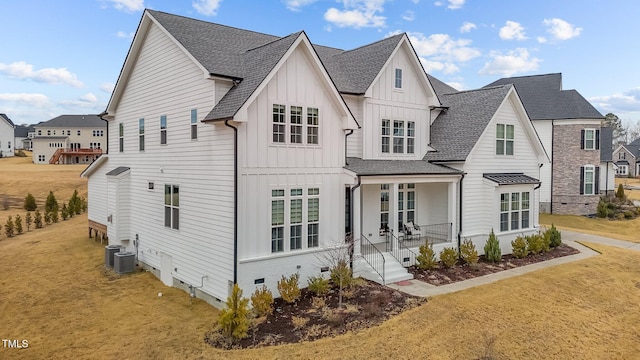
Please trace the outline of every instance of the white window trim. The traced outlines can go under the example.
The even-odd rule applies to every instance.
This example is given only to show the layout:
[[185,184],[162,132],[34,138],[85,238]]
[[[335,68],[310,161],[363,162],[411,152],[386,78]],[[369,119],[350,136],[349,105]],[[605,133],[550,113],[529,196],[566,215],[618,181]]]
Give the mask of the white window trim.
[[[180,209],[180,185],[174,184],[164,184],[163,195],[163,217],[164,217],[163,221],[165,229],[179,230],[180,226]],[[173,203],[174,193],[174,189],[178,189],[178,206]],[[170,202],[171,203],[167,204],[166,199],[166,195],[167,187],[171,188],[170,189]],[[166,217],[166,209],[170,209],[170,224],[167,226]],[[178,210],[176,217],[174,211],[174,210]]]
[[145,150],[145,119],[141,117],[138,121],[138,125],[139,135],[138,133],[139,141],[139,151],[142,152]]
[[197,140],[198,138],[198,133],[197,112],[197,108],[196,110],[195,108],[190,110],[190,136],[191,140]]
[[[533,200],[535,195],[532,190],[515,190],[505,189],[505,191],[500,191],[498,198],[498,221],[497,228],[499,233],[518,232],[526,231],[534,228],[533,226],[532,209],[534,204]],[[502,199],[503,195],[507,195],[508,204],[508,208],[505,210],[502,209]],[[507,214],[507,230],[502,230],[502,215]],[[524,193],[528,193],[528,208],[524,209],[523,206]],[[518,217],[518,228],[513,228],[513,217],[516,213]],[[517,194],[518,200],[517,209],[514,209],[513,199],[513,194]],[[523,225],[523,213],[527,214],[528,227],[524,228]]]
[[[167,135],[168,137],[167,128],[168,127],[167,120],[167,116],[165,115],[161,115],[160,118],[160,145],[167,145],[168,141]],[[163,124],[163,120],[164,122],[164,127]],[[163,140],[163,136],[164,134],[164,138]]]
[[[416,143],[417,123],[412,120],[394,120],[383,118],[380,122],[380,154],[387,156],[414,156],[416,152]],[[402,152],[396,152],[395,147],[395,139],[402,139]],[[402,123],[402,135],[395,135],[396,123]],[[384,123],[388,121],[388,135],[384,135]],[[388,151],[384,151],[383,139],[387,139]],[[411,140],[413,152],[408,152],[410,139]],[[414,127],[412,129],[413,135],[409,135],[409,128],[410,124]]]
[[[496,123],[496,135],[495,156],[515,156],[515,126],[512,124],[500,123]],[[498,129],[499,125],[504,127],[503,136],[502,138],[498,137]],[[509,139],[507,136],[508,131],[506,130],[510,127],[513,128],[513,138]],[[511,148],[513,154],[507,154],[507,143],[510,142],[513,144]],[[502,145],[501,149],[502,153],[498,153],[499,146],[498,145],[498,141],[502,141]]]
[[[320,147],[322,142],[321,129],[321,125],[322,121],[319,107],[312,105],[305,105],[298,103],[292,104],[283,102],[279,103],[274,102],[271,106],[271,121],[270,142],[271,146],[306,147]],[[284,106],[283,122],[274,122],[274,106]],[[276,125],[283,128],[283,141],[274,141],[274,127]],[[292,123],[292,111],[294,107],[300,108],[300,123]],[[309,123],[310,117],[309,109],[316,109],[317,126]],[[316,137],[317,143],[309,143],[310,129],[316,129]],[[293,134],[293,128],[297,128],[300,135],[299,142],[294,142],[292,138]]]
[[[595,184],[596,180],[595,178],[596,174],[595,167],[594,165],[584,165],[584,172],[583,191],[583,195],[595,195]],[[591,182],[587,182],[587,173],[591,173],[592,175],[592,180]],[[591,185],[591,191],[587,193],[587,185]],[[585,133],[585,137],[586,139],[586,135]]]
[[622,165],[617,165],[618,167],[616,170],[616,175],[628,175],[629,171],[628,170],[628,165],[620,164]]
[[[269,227],[273,235],[273,229],[278,228],[282,228],[282,250],[278,251],[273,251],[273,237],[270,237],[270,253],[273,255],[284,253],[297,252],[312,249],[317,249],[320,245],[320,237],[321,233],[320,224],[321,220],[320,207],[320,187],[316,185],[305,185],[303,186],[293,186],[272,188],[271,192],[269,212]],[[284,215],[282,224],[273,224],[273,215],[272,210],[274,201],[283,201],[284,207]],[[291,210],[292,200],[301,200],[302,212],[301,222],[292,223],[291,215]],[[318,199],[318,221],[309,221],[309,199]],[[291,243],[292,226],[300,226],[300,247],[292,250]],[[309,247],[309,225],[316,224],[318,228],[317,237],[317,246]],[[298,190],[302,190],[300,195],[292,193],[292,190]],[[310,194],[310,189],[317,189],[316,194]],[[275,190],[283,193],[283,195],[274,195]]]
[[[389,224],[391,220],[390,213],[391,204],[390,203],[391,200],[390,195],[390,184],[380,184],[379,208],[380,217],[379,226],[380,234],[381,236],[383,231],[391,228]],[[382,198],[383,194],[386,194],[386,204],[387,206],[385,210],[383,207],[383,203]],[[383,225],[382,217],[386,214],[386,229]]]
[[[584,131],[584,141],[583,146],[584,150],[596,150],[596,129],[594,128],[585,128]],[[587,135],[589,133],[591,133],[593,137],[592,136],[591,142],[592,140],[592,145],[591,147],[587,147],[587,140],[588,142]]]
[[394,90],[402,90],[403,88],[404,77],[403,74],[403,69],[401,68],[395,68],[394,71]]

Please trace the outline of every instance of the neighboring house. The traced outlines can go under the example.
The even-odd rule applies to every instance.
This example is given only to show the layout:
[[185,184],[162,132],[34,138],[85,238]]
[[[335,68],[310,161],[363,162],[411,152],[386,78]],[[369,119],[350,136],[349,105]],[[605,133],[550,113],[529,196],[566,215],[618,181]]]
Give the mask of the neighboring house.
[[538,231],[539,169],[549,161],[513,85],[460,92],[426,74],[406,34],[401,34],[349,51],[313,45],[303,31],[280,38],[146,9],[103,118],[108,120],[109,150],[81,174],[88,178],[90,231],[106,232],[111,245],[120,245],[136,253],[138,261],[169,286],[188,287],[213,304],[221,305],[235,282],[248,293],[263,284],[275,292],[280,276],[299,273],[302,281],[327,271],[334,251],[350,252],[356,274],[385,283],[412,277],[404,268],[407,245],[415,248],[427,238],[438,250],[470,237],[480,252],[492,228],[498,234],[504,252],[510,252],[510,241],[517,236]]
[[34,126],[35,134],[32,139],[33,160],[34,164],[89,164],[102,154],[102,150],[107,144],[107,130],[106,123],[97,115],[62,115],[45,122],[40,123]]
[[14,132],[16,149],[28,150],[32,150],[32,140],[35,135],[35,127],[32,125],[17,125]]
[[11,119],[5,114],[0,113],[0,157],[10,157],[14,156],[15,140],[14,134],[14,130],[15,126]]
[[504,78],[491,83],[487,87],[506,84],[514,84],[550,160],[552,165],[541,167],[541,211],[560,214],[594,214],[601,195],[614,190],[613,174],[615,170],[609,154],[611,149],[609,134],[607,142],[603,142],[603,131],[601,125],[604,118],[590,103],[575,90],[562,90],[562,77],[560,73]]
[[640,176],[640,138],[628,144],[618,146],[613,153],[613,160],[617,166],[616,172],[616,176],[633,177]]

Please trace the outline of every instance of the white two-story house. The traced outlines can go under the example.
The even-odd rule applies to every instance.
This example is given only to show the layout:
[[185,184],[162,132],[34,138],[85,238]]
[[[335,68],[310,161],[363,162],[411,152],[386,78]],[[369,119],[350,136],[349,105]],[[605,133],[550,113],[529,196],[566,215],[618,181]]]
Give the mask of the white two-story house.
[[15,140],[14,131],[15,125],[9,117],[5,114],[0,113],[0,157],[10,157],[14,156],[15,146]]
[[89,227],[106,232],[110,244],[121,245],[136,253],[138,262],[153,271],[166,285],[196,287],[198,295],[217,305],[227,298],[231,284],[238,283],[248,294],[263,283],[275,293],[278,279],[299,272],[304,286],[307,277],[327,273],[330,253],[339,248],[350,257],[357,274],[385,283],[411,277],[402,266],[412,261],[418,246],[428,240],[440,249],[471,237],[481,250],[491,229],[498,233],[505,252],[510,251],[509,241],[517,235],[537,231],[539,167],[548,160],[513,85],[460,93],[425,73],[405,33],[347,51],[312,44],[304,32],[278,37],[149,10],[144,13],[111,99],[102,117],[108,121],[108,150],[81,174],[89,178]]

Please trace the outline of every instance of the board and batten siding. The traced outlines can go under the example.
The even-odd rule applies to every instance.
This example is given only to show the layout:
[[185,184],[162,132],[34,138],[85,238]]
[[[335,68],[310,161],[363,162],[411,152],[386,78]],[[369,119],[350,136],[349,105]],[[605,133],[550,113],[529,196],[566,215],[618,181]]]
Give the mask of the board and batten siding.
[[354,130],[352,134],[347,137],[347,156],[361,158],[363,157],[362,142],[362,127],[364,123],[362,106],[363,107],[364,98],[362,96],[346,95],[342,95],[348,107],[361,128]]
[[[141,261],[157,269],[161,269],[161,258],[171,259],[172,264],[163,268],[172,270],[172,278],[198,287],[203,281],[202,291],[219,299],[226,299],[228,292],[228,281],[233,281],[233,185],[234,143],[233,130],[221,124],[206,124],[198,122],[198,139],[192,140],[190,134],[190,109],[197,109],[198,121],[202,120],[214,105],[214,98],[221,97],[220,91],[224,86],[216,87],[216,81],[204,79],[202,70],[153,23],[138,55],[114,114],[115,118],[109,121],[109,159],[106,171],[122,166],[130,167],[130,239],[139,238],[138,256]],[[164,184],[178,185],[180,194],[179,231],[164,227]],[[139,151],[138,121],[141,117],[145,119],[145,151]],[[163,115],[167,117],[167,145],[160,145],[160,119]],[[121,122],[124,126],[124,152],[119,152],[118,127]],[[134,250],[132,240],[127,250]],[[153,189],[149,190],[149,183],[153,183]]]
[[[426,152],[430,137],[429,105],[433,105],[437,102],[425,86],[427,86],[422,80],[424,75],[418,72],[411,58],[412,52],[404,43],[392,57],[377,79],[371,86],[370,91],[371,97],[365,97],[362,107],[362,144],[363,152],[362,159],[409,159],[413,160],[422,159]],[[416,126],[415,147],[414,154],[381,153],[381,119],[391,119],[391,131],[393,131],[393,120],[414,121]],[[402,70],[402,89],[395,89],[395,72],[397,68]]]
[[[535,143],[538,139],[530,138],[523,127],[523,122],[529,120],[518,116],[514,108],[514,101],[512,95],[506,98],[501,105],[469,155],[463,169],[467,174],[464,179],[463,184],[463,238],[479,236],[477,247],[483,246],[489,233],[493,228],[496,234],[499,230],[499,199],[497,190],[492,182],[483,178],[483,173],[523,173],[534,178],[539,179],[538,155],[535,150]],[[514,125],[514,156],[496,155],[496,127],[498,123]],[[531,193],[532,197],[530,207],[532,215],[530,220],[533,227],[538,225],[539,190]],[[511,186],[504,186],[503,189],[508,190]],[[533,189],[532,185],[527,189]]]
[[[239,264],[238,282],[244,290],[252,293],[255,279],[265,278],[265,285],[275,292],[277,282],[281,276],[300,272],[302,285],[308,276],[319,275],[321,264],[313,259],[321,258],[321,251],[336,244],[344,244],[344,219],[345,177],[343,168],[345,160],[345,132],[343,128],[345,113],[337,108],[325,81],[314,68],[313,60],[304,45],[299,45],[290,55],[248,107],[248,122],[238,124],[239,184],[238,254]],[[290,216],[289,191],[294,188],[303,188],[303,219],[307,219],[307,189],[319,187],[319,247],[307,249],[306,226],[303,226],[302,249],[289,251],[289,239],[285,229],[284,251],[273,254],[271,250],[271,190],[282,188],[285,192],[285,217]],[[319,145],[306,144],[306,126],[303,132],[303,144],[290,144],[290,106],[301,106],[303,110],[303,123],[306,124],[306,112],[308,107],[318,108],[319,118]],[[272,143],[272,111],[274,103],[285,105],[287,123],[286,144]]]

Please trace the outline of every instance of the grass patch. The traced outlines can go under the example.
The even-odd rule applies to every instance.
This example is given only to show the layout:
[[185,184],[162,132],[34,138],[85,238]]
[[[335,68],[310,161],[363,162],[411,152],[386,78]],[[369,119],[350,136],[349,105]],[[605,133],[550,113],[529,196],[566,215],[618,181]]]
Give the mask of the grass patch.
[[540,213],[540,223],[547,226],[554,224],[560,229],[564,229],[623,240],[640,243],[640,239],[638,235],[640,232],[640,218],[629,220],[611,220],[599,218],[588,218],[583,216],[569,215],[546,214]]

